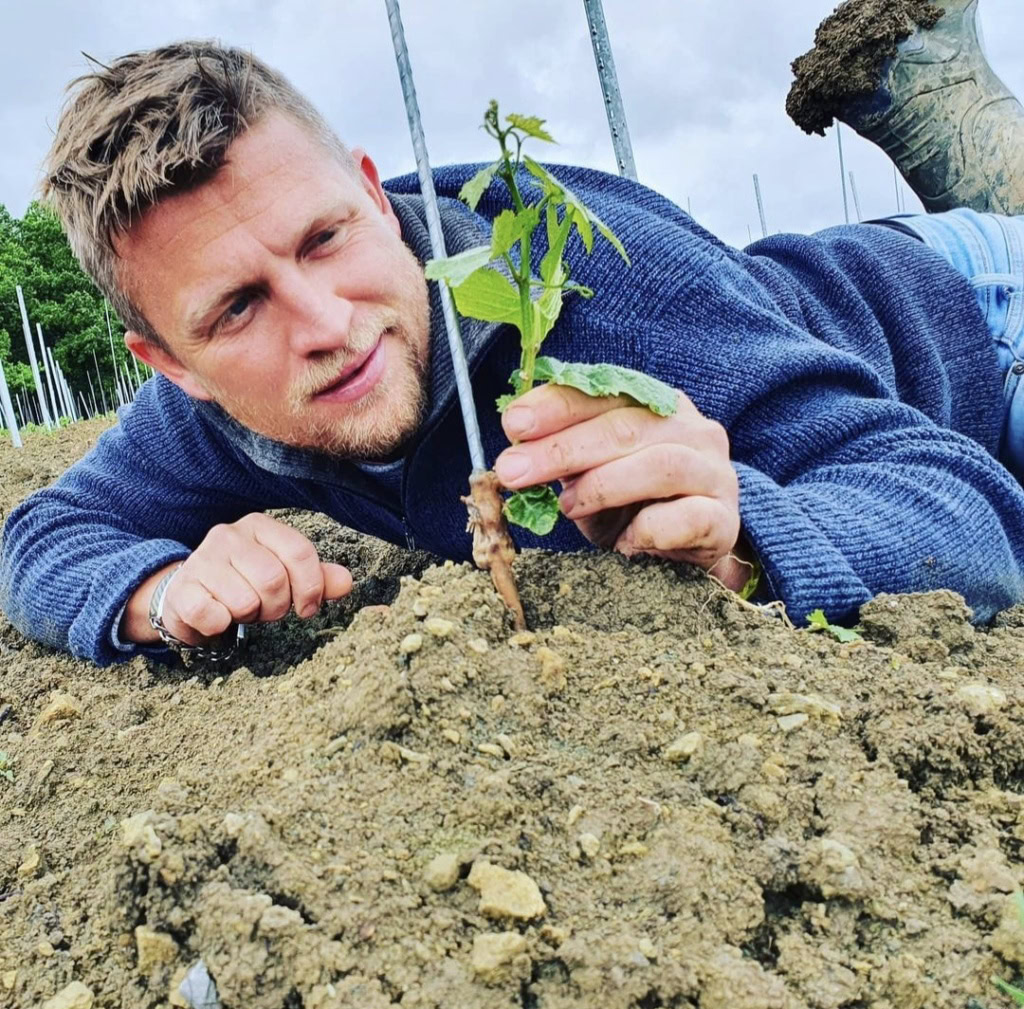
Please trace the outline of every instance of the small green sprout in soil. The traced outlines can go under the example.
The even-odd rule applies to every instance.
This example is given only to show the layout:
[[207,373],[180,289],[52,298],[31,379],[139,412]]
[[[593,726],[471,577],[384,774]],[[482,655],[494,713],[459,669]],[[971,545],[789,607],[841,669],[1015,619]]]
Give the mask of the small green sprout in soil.
[[[1012,985],[997,977],[993,977],[991,981],[1002,993],[1010,997],[1017,1006],[1024,1006],[1024,990]],[[1017,907],[1019,923],[1024,927],[1024,893],[1018,891],[1012,896]]]
[[8,756],[6,752],[0,750],[0,778],[7,780],[9,782],[13,782],[14,778],[14,769],[13,771],[14,758]]
[[[664,417],[676,411],[676,393],[671,387],[649,376],[616,365],[567,363],[538,355],[541,345],[556,324],[566,294],[591,299],[595,292],[571,280],[564,253],[574,230],[588,255],[592,252],[595,230],[614,247],[627,267],[631,262],[620,240],[578,197],[543,166],[521,152],[527,138],[550,143],[555,142],[539,117],[509,114],[501,122],[497,102],[492,100],[484,116],[484,129],[499,144],[500,156],[466,183],[458,195],[473,210],[496,177],[504,182],[513,206],[494,218],[490,242],[448,258],[427,262],[426,277],[448,284],[459,312],[469,318],[514,325],[520,333],[520,364],[509,379],[513,391],[497,400],[500,413],[540,381],[575,388],[594,398],[624,395]],[[505,518],[542,536],[550,532],[559,517],[558,498],[550,486],[537,486],[511,495],[504,504]],[[542,238],[547,240],[537,275],[533,275],[533,253]],[[530,184],[538,198],[527,204],[523,184]]]
[[863,640],[860,634],[855,631],[829,622],[822,609],[817,609],[807,616],[808,626],[807,630],[813,632],[824,631],[836,638],[840,643],[849,643]]

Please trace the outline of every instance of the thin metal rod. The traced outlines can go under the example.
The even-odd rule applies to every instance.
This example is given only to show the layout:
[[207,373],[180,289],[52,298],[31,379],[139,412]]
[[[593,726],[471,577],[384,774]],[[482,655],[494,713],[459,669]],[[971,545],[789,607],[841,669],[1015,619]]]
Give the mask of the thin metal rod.
[[849,210],[846,183],[845,163],[843,153],[841,124],[837,120],[836,125],[836,132],[838,144],[841,180],[845,222],[846,224],[850,224]]
[[583,0],[590,32],[595,61],[602,91],[611,138],[620,175],[636,181],[637,175],[630,138],[601,0]]
[[855,211],[858,223],[862,222],[863,219],[861,210],[860,203],[853,170],[849,170],[849,174],[850,188],[854,204]]
[[900,200],[899,176],[895,165],[893,165],[894,186],[896,198],[896,205],[897,213],[901,213],[902,211]]
[[52,371],[48,363],[47,350],[40,324],[37,322],[36,327],[42,361],[46,376],[48,390],[52,416],[55,423],[59,415],[53,384]]
[[60,380],[60,373],[50,348],[46,350],[49,367],[53,374],[54,378],[54,382],[58,398],[58,410],[60,416],[69,416],[67,410],[63,389]]
[[107,405],[103,381],[98,364],[98,361],[94,347],[92,353],[94,360],[94,364],[100,389],[104,415],[109,412]]
[[[398,70],[425,208],[433,256],[444,259],[446,253],[439,211],[413,79],[411,65],[399,8],[398,0],[385,0]],[[440,282],[439,289],[458,394],[474,473],[486,470],[486,465],[469,373],[457,317],[448,286]]]
[[11,439],[15,448],[22,448],[23,444],[15,417],[14,410],[7,383],[2,361],[0,361],[0,406],[2,410],[5,423],[10,432]]
[[763,237],[767,238],[768,235],[759,178],[755,172],[753,178],[756,199],[762,232]]

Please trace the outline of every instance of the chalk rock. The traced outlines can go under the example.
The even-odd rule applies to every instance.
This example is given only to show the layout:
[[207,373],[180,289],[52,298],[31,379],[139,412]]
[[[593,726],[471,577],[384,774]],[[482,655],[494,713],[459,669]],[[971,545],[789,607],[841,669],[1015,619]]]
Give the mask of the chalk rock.
[[162,850],[162,843],[155,830],[153,824],[156,815],[153,810],[148,810],[121,821],[122,835],[122,842],[124,846],[132,850],[138,860],[145,864],[149,864],[159,856]]
[[809,715],[805,713],[801,712],[782,716],[777,718],[777,722],[780,729],[787,734],[800,728],[809,722]]
[[554,692],[563,690],[567,685],[566,669],[567,665],[565,658],[557,652],[546,646],[541,646],[536,650],[535,655],[541,666],[540,676],[542,685],[548,690]]
[[477,861],[473,866],[467,882],[480,893],[480,912],[490,917],[526,920],[537,918],[545,914],[546,906],[536,883],[523,872],[508,870],[485,861]]
[[527,942],[524,936],[516,932],[503,932],[482,934],[475,937],[471,959],[472,968],[479,978],[488,983],[494,983],[507,979],[511,972],[510,969],[515,959],[526,952]]
[[400,653],[403,655],[408,655],[416,653],[422,648],[423,642],[423,638],[421,634],[417,633],[411,633],[402,639],[400,646]]
[[79,718],[82,714],[82,706],[80,701],[71,694],[56,691],[51,694],[51,699],[40,715],[37,724],[41,726],[52,722]]
[[37,848],[33,845],[26,849],[23,861],[17,871],[18,876],[22,878],[29,878],[35,876],[40,865],[41,859]]
[[460,864],[458,857],[452,853],[442,853],[433,858],[425,867],[423,871],[424,880],[434,891],[441,892],[449,889],[455,885],[459,878]]
[[704,737],[698,732],[690,732],[681,737],[668,746],[663,752],[663,756],[666,761],[673,763],[682,763],[688,761],[703,748]]
[[173,962],[176,958],[178,951],[178,946],[175,940],[169,934],[156,931],[146,926],[136,926],[135,935],[137,951],[137,967],[140,972],[147,973],[154,967]]
[[961,687],[955,692],[954,696],[961,706],[967,710],[969,714],[976,717],[991,714],[1003,708],[1007,701],[1006,694],[999,688],[988,684],[980,683],[970,683]]
[[73,981],[55,995],[42,1004],[41,1009],[92,1009],[94,998],[92,991],[79,981]]
[[601,845],[600,839],[592,833],[588,832],[580,833],[577,843],[582,853],[588,858],[592,859],[596,857],[600,851]]
[[455,626],[453,622],[439,617],[426,619],[424,626],[428,633],[436,637],[444,639],[452,635]]
[[4,989],[9,991],[13,989],[17,981],[17,977],[18,973],[16,969],[15,970],[5,971],[0,977],[0,982],[2,982]]
[[780,716],[786,716],[800,713],[834,723],[839,723],[842,714],[840,704],[828,701],[816,694],[809,694],[805,695],[789,692],[770,693],[768,700],[769,711]]

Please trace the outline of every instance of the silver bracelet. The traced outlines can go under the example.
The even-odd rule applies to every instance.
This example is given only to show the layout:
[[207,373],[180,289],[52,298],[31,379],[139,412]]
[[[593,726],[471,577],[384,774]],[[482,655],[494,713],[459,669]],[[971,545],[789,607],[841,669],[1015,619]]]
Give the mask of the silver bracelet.
[[234,655],[246,641],[246,624],[233,624],[220,637],[226,644],[213,648],[186,643],[169,632],[163,622],[163,612],[164,602],[169,585],[182,566],[182,562],[164,574],[156,586],[150,601],[148,613],[150,624],[167,646],[180,654],[187,654],[203,660],[215,663],[225,661]]

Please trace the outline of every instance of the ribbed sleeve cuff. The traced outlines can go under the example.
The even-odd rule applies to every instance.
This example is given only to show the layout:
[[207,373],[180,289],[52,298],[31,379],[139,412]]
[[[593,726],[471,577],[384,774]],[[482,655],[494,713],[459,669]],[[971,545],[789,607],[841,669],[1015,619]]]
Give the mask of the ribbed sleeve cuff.
[[121,642],[121,648],[115,647],[117,624],[128,600],[140,584],[152,573],[169,564],[185,559],[191,552],[183,543],[167,539],[141,541],[112,555],[105,562],[94,567],[89,592],[84,604],[69,630],[69,646],[73,654],[102,665],[126,661],[139,654],[161,657],[170,656],[170,650],[159,646],[145,646]]
[[790,619],[798,626],[803,625],[809,612],[822,608],[831,622],[854,622],[860,607],[873,595],[850,566],[850,562],[828,538],[800,505],[785,489],[757,470],[740,463],[735,463],[740,485],[740,510],[742,526],[763,567],[762,584],[757,594],[760,598],[767,592],[784,602]]

